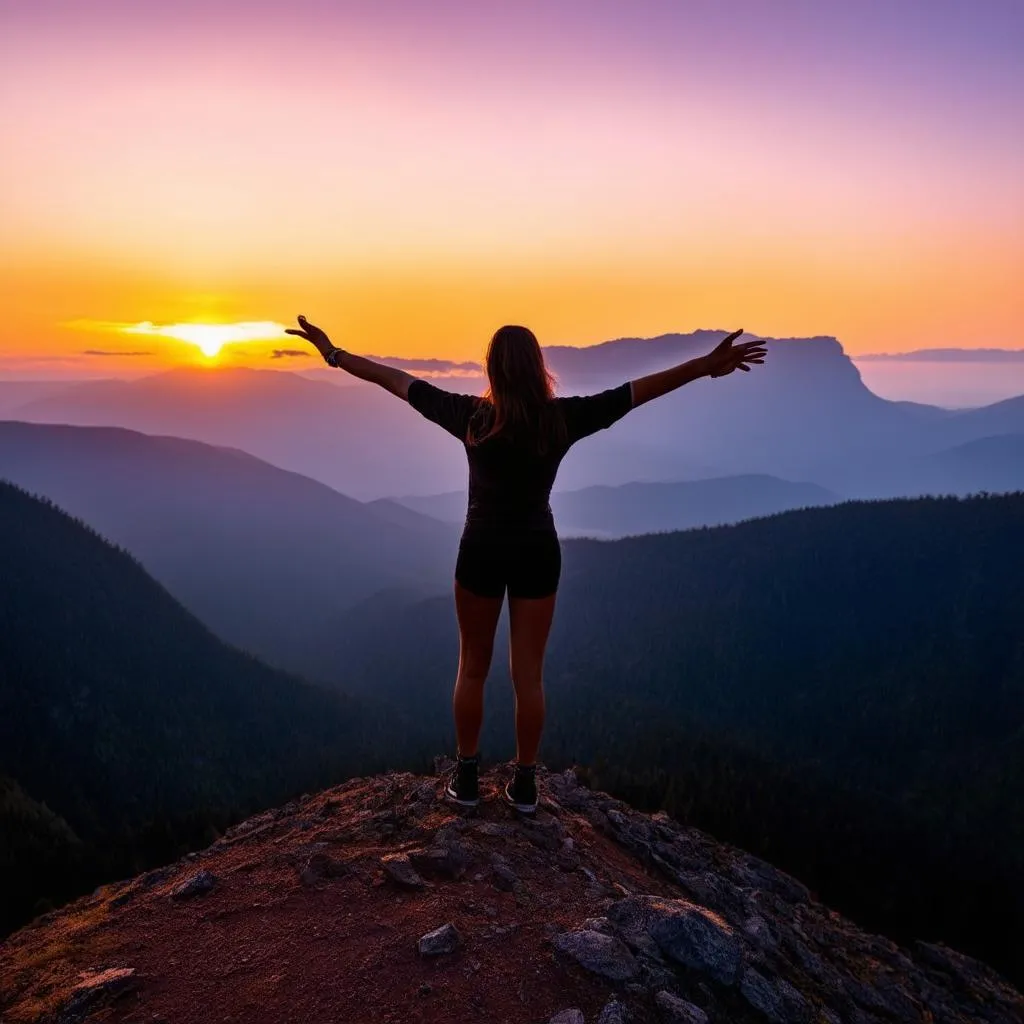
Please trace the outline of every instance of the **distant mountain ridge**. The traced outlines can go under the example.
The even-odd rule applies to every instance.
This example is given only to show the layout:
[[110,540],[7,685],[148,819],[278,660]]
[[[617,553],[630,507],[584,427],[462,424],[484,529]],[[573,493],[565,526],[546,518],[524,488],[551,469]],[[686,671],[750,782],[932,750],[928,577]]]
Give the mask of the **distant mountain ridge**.
[[[575,490],[592,485],[757,473],[810,481],[847,495],[859,493],[844,486],[844,465],[869,468],[875,457],[895,458],[923,454],[993,434],[1024,431],[1024,401],[950,415],[879,398],[864,386],[859,373],[834,337],[766,340],[770,358],[757,372],[716,381],[703,380],[634,413],[608,433],[582,442],[568,457],[559,477],[562,488]],[[117,426],[240,448],[276,465],[305,474],[361,500],[397,494],[434,494],[463,487],[467,475],[458,445],[380,390],[364,385],[340,387],[294,374],[265,370],[177,370],[128,382],[87,382],[26,403],[11,414],[28,421]],[[722,332],[706,331],[647,339],[623,339],[581,349],[552,346],[546,352],[565,392],[594,391],[709,350]],[[437,382],[462,392],[479,386],[461,377]]]
[[[764,368],[718,381],[702,380],[631,414],[612,430],[583,441],[567,457],[558,481],[565,490],[639,480],[669,481],[744,474],[762,474],[809,481],[850,497],[878,495],[873,469],[992,435],[1024,432],[1024,398],[957,413],[883,399],[870,392],[836,338],[766,339],[769,356]],[[455,442],[379,389],[360,384],[343,387],[295,374],[265,370],[179,369],[134,381],[85,383],[27,402],[10,414],[26,421],[118,426],[242,449],[273,464],[314,478],[362,501],[397,494],[437,494],[465,486],[465,457]],[[553,346],[545,351],[565,393],[596,391],[707,351],[720,339],[722,332],[706,331],[647,339],[622,339],[582,349]],[[457,391],[479,390],[480,382],[460,377],[436,382]]]
[[[764,475],[750,475],[678,482],[636,482],[611,486],[594,486],[574,491],[559,490],[552,495],[551,504],[561,536],[616,537],[720,525],[797,508],[838,503],[841,497],[814,484],[796,483]],[[399,503],[421,513],[454,523],[463,521],[466,511],[466,495],[460,491],[447,494],[394,499]]]
[[456,530],[404,509],[404,516],[386,515],[300,475],[273,467],[243,452],[170,437],[156,437],[119,428],[74,427],[0,421],[0,477],[49,498],[142,561],[149,571],[222,638],[284,665],[321,626],[346,607],[385,587],[422,585],[439,591],[448,585],[456,544]]

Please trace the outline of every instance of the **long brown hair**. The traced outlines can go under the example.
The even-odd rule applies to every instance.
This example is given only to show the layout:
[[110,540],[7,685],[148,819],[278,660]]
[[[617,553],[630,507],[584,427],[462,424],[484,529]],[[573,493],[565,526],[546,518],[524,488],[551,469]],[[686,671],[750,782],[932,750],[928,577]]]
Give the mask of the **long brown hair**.
[[528,437],[535,439],[538,450],[543,453],[564,439],[565,425],[554,399],[555,379],[547,368],[536,336],[526,326],[506,325],[496,331],[488,346],[485,363],[489,386],[477,413],[470,422],[467,443],[475,445],[497,436]]

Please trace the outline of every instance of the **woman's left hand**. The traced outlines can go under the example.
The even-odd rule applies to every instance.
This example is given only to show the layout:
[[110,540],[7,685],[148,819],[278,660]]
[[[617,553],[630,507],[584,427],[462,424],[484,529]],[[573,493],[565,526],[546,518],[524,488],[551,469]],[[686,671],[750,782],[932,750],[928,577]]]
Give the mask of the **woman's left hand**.
[[286,329],[285,333],[303,338],[313,344],[317,349],[322,357],[326,358],[327,354],[335,347],[326,333],[323,329],[308,322],[303,315],[299,315],[297,319],[301,329]]

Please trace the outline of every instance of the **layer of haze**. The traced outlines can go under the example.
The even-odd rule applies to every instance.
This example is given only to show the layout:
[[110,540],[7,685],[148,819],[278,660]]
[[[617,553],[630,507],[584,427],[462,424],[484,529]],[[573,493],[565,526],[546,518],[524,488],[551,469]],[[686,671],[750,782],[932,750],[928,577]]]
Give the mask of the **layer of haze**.
[[[846,2],[586,2],[483,4],[443,2],[135,3],[0,0],[0,278],[5,316],[0,328],[0,374],[38,376],[136,372],[204,358],[196,347],[169,338],[117,335],[104,324],[287,321],[298,311],[322,321],[355,350],[415,358],[473,359],[501,322],[527,322],[546,343],[587,344],[618,336],[741,326],[765,336],[835,335],[851,354],[944,346],[1020,347],[1024,317],[1024,7],[1016,0]],[[231,360],[267,366],[279,340],[232,348]]]

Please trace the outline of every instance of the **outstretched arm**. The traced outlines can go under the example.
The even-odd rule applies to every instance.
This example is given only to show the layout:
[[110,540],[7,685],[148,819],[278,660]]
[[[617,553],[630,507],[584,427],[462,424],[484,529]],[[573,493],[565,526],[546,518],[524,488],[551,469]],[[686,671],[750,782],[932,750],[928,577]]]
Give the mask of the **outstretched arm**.
[[[402,399],[407,401],[409,386],[416,378],[402,370],[339,349],[332,365],[344,370],[357,377],[380,386]],[[287,329],[286,333],[300,337],[312,343],[325,359],[335,348],[325,331],[307,321],[305,317],[301,315],[297,318],[301,329]]]
[[743,333],[742,329],[729,334],[710,354],[681,363],[676,366],[632,381],[633,407],[638,406],[673,391],[690,382],[704,376],[717,377],[725,376],[737,369],[749,372],[751,364],[763,364],[766,352],[763,341],[752,341],[733,346],[733,342]]

